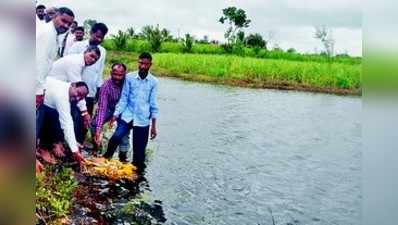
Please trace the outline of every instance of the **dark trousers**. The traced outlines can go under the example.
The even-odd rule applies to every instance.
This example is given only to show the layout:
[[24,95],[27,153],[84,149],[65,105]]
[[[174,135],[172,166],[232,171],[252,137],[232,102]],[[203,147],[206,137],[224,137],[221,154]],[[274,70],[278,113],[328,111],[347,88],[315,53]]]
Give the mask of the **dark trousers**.
[[111,158],[113,155],[116,149],[119,145],[124,137],[129,133],[132,128],[133,130],[133,164],[137,166],[143,166],[145,161],[145,150],[148,142],[149,132],[149,126],[144,127],[132,126],[132,122],[128,123],[118,118],[118,125],[115,132],[111,138],[109,142],[107,151],[104,155],[105,158]]
[[43,104],[37,109],[36,122],[36,140],[40,138],[40,146],[46,149],[51,150],[54,143],[60,142],[64,140],[64,136],[63,131],[61,127],[59,119],[59,115],[57,111]]
[[82,143],[84,142],[86,133],[87,133],[86,129],[84,129],[84,123],[83,118],[82,118],[80,109],[78,108],[76,104],[72,103],[71,106],[71,113],[73,121],[75,135],[77,142]]
[[85,98],[87,109],[88,112],[91,117],[93,116],[93,111],[95,103],[95,98],[93,97],[87,97]]

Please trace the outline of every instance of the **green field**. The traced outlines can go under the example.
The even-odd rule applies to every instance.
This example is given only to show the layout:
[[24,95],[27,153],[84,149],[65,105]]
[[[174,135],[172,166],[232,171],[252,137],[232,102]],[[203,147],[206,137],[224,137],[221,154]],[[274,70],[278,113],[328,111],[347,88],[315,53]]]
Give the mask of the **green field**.
[[[341,63],[353,65],[358,65],[362,63],[362,57],[338,56],[332,57],[330,58],[324,55],[314,54],[309,54],[294,52],[290,52],[279,50],[270,50],[250,48],[246,47],[228,52],[220,45],[214,44],[194,43],[192,49],[191,53],[196,54],[228,55],[233,55],[266,59],[281,59],[293,61],[318,62],[324,62]],[[140,52],[147,51],[151,52],[151,45],[145,40],[128,38],[126,45],[123,49],[117,49],[112,39],[105,40],[102,45],[109,51],[116,51],[114,50],[133,52]],[[168,41],[162,43],[159,52],[162,53],[183,53],[183,44],[180,42],[174,42]]]
[[[360,64],[306,62],[277,59],[263,59],[230,55],[187,54],[163,53],[155,53],[153,63],[152,71],[159,76],[169,76],[189,80],[258,88],[267,88],[286,89],[310,91],[343,94],[353,94],[357,95],[361,94],[361,72],[362,68]],[[120,52],[110,51],[107,58],[108,64],[118,61],[124,62],[130,71],[137,69],[137,53]],[[107,67],[107,74],[109,74],[109,64]]]

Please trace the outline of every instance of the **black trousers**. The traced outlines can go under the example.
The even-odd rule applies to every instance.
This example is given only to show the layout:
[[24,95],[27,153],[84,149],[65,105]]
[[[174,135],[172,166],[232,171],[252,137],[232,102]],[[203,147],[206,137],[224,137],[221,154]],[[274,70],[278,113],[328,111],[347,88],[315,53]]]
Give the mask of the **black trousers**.
[[128,123],[118,118],[118,125],[115,132],[109,141],[107,150],[103,157],[108,158],[112,158],[114,153],[121,142],[123,137],[129,133],[132,128],[133,131],[133,164],[139,167],[143,166],[145,162],[145,150],[148,142],[149,132],[149,126],[144,127],[132,126],[132,122]]
[[84,142],[87,131],[84,128],[84,123],[83,118],[82,118],[80,109],[76,106],[78,105],[72,103],[71,106],[71,113],[73,121],[75,135],[77,142],[82,143]]
[[57,111],[43,104],[37,109],[36,122],[36,140],[40,138],[40,147],[45,148],[43,149],[51,150],[54,143],[60,142],[64,140],[64,136],[63,131],[61,127],[59,119],[59,115]]
[[93,111],[95,103],[95,98],[93,97],[87,97],[85,98],[87,109],[87,110],[90,116],[93,117]]

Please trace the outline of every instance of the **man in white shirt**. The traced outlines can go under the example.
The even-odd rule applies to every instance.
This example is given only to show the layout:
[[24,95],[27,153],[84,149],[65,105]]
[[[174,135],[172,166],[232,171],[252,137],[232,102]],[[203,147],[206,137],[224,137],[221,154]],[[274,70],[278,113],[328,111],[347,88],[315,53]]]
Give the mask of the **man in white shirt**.
[[100,44],[103,42],[104,38],[108,31],[108,29],[106,25],[102,23],[97,23],[92,26],[90,33],[90,38],[87,40],[81,42],[77,42],[73,44],[71,48],[65,54],[75,54],[84,52],[87,46],[91,45],[98,46],[101,52],[101,55],[98,61],[94,64],[85,68],[82,74],[82,78],[84,82],[88,85],[89,89],[89,93],[86,99],[87,107],[89,115],[92,116],[94,104],[95,104],[95,97],[99,88],[100,88],[103,82],[103,73],[105,64],[106,54],[106,50]]
[[37,134],[36,138],[40,140],[41,145],[46,144],[50,147],[65,140],[73,154],[74,159],[80,163],[84,160],[80,153],[81,145],[76,141],[71,112],[71,103],[75,103],[85,98],[88,93],[88,87],[83,81],[71,83],[58,80],[51,77],[47,77],[45,83],[46,92],[45,96],[44,103],[39,109],[41,112],[37,122]]
[[43,5],[38,5],[36,8],[36,18],[39,20],[44,22],[45,12],[46,7]]
[[60,7],[55,17],[51,22],[37,26],[36,35],[36,101],[36,106],[40,105],[43,101],[44,91],[43,85],[50,69],[57,56],[58,46],[58,36],[66,32],[69,28],[74,19],[74,13],[69,9],[65,7]]
[[[89,46],[84,53],[78,54],[74,54],[68,55],[55,61],[49,73],[48,77],[52,77],[59,80],[67,82],[75,82],[82,81],[82,72],[85,67],[92,65],[99,59],[100,55],[100,51],[98,47],[94,46]],[[79,142],[84,142],[85,131],[88,127],[90,123],[90,117],[87,112],[87,108],[84,99],[77,104],[72,104],[71,109],[72,109],[71,113],[73,118],[76,137]]]
[[78,26],[78,23],[75,21],[73,21],[68,32],[67,32],[61,36],[59,52],[59,57],[63,57],[65,55],[66,49],[69,49],[73,44],[75,39],[75,35],[74,35],[76,27]]

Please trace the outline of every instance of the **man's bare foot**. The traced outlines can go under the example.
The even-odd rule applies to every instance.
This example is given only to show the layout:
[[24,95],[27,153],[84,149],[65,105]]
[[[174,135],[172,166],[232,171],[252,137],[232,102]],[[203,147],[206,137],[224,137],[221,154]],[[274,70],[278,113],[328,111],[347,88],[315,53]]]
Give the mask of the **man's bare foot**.
[[40,157],[46,162],[50,164],[56,164],[57,162],[54,156],[50,153],[49,152],[49,151],[42,149],[40,149],[39,152]]
[[61,158],[65,156],[65,150],[62,144],[61,143],[57,143],[53,145],[53,151],[55,156],[59,158]]

